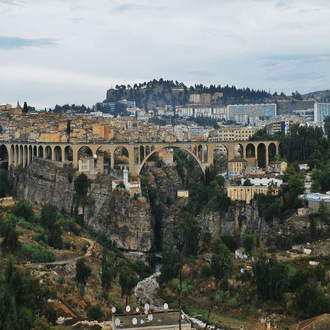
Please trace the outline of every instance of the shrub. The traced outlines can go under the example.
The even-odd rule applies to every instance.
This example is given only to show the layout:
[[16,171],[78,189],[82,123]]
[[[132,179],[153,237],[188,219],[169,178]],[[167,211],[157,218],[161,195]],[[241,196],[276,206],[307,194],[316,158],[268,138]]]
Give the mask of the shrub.
[[71,248],[71,242],[69,241],[64,241],[64,247],[67,251],[68,250]]
[[213,273],[212,268],[208,265],[203,265],[201,269],[201,275],[204,277],[210,277]]
[[36,242],[40,243],[40,241],[43,241],[43,243],[47,243],[47,239],[44,233],[40,234],[35,234],[34,233],[33,238]]
[[31,262],[52,262],[56,260],[56,256],[53,252],[36,245],[32,244],[23,244],[22,248],[22,252],[26,254],[31,257],[30,258]]
[[27,202],[23,200],[17,203],[12,207],[11,212],[13,214],[17,217],[22,217],[26,220],[30,219],[29,218],[34,216],[34,212],[32,208],[32,205]]
[[46,232],[45,231],[43,227],[42,229],[42,227],[38,225],[35,229],[35,231],[42,233]]
[[18,232],[17,233],[19,236],[24,234],[24,231],[20,229],[16,231]]
[[25,221],[23,217],[20,217],[18,221],[18,225],[22,226],[27,229],[31,229],[30,230],[34,229],[34,225],[32,223]]
[[315,283],[313,284],[306,284],[302,286],[297,290],[296,295],[297,303],[297,307],[300,313],[305,316],[313,317],[322,314],[330,312],[330,302],[325,296],[320,287]]
[[93,318],[91,319],[96,320],[104,316],[104,312],[101,310],[101,306],[98,304],[96,305],[94,305],[88,308],[87,313],[87,317],[89,318]]

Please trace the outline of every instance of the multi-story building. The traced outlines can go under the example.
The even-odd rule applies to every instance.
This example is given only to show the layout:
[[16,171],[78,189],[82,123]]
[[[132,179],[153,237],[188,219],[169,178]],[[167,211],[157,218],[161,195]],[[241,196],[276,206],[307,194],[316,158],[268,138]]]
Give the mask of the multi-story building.
[[320,103],[316,102],[315,104],[314,102],[314,122],[317,123],[322,123],[326,117],[330,115],[330,103]]

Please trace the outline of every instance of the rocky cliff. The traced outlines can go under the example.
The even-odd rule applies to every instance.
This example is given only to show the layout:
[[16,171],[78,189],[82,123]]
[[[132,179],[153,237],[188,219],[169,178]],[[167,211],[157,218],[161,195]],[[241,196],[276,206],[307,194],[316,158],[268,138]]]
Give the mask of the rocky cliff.
[[[101,177],[93,181],[88,191],[87,198],[88,202],[84,209],[80,208],[78,212],[83,213],[85,223],[89,225],[94,231],[105,236],[118,248],[128,250],[148,252],[152,248],[154,241],[154,231],[152,218],[149,204],[145,199],[141,200],[133,200],[125,189],[118,188],[112,191],[110,177]],[[11,176],[15,194],[19,199],[24,199],[34,204],[43,204],[50,203],[55,205],[63,213],[69,216],[74,216],[75,200],[76,194],[74,184],[75,175],[70,167],[59,167],[51,161],[39,159],[35,159],[28,167],[12,171]]]

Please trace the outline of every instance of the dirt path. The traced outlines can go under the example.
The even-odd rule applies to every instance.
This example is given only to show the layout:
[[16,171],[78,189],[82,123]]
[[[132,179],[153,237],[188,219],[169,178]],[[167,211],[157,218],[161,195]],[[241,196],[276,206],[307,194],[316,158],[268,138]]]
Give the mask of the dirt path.
[[36,268],[40,268],[44,266],[51,266],[62,265],[71,264],[75,263],[79,259],[91,256],[93,248],[94,248],[94,242],[90,239],[81,237],[80,239],[84,240],[89,243],[89,246],[85,254],[85,255],[70,259],[61,261],[57,261],[46,263],[28,263],[24,264],[25,267]]

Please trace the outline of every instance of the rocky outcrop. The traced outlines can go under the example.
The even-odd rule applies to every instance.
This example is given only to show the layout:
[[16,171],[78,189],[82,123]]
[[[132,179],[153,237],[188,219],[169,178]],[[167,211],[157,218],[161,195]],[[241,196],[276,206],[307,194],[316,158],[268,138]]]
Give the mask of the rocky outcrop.
[[[100,177],[93,181],[87,193],[87,202],[84,210],[80,207],[79,211],[84,214],[84,222],[96,232],[105,236],[119,249],[147,252],[152,248],[154,241],[153,223],[150,210],[150,205],[145,199],[139,200],[133,200],[125,189],[118,188],[112,191],[111,177]],[[71,167],[59,167],[53,162],[41,159],[35,159],[27,168],[15,170],[11,174],[12,182],[15,194],[19,199],[25,199],[31,203],[40,205],[48,203],[54,204],[59,210],[69,216],[74,216],[76,194],[74,184],[75,176]]]
[[175,167],[169,166],[164,166],[161,168],[157,168],[153,169],[147,173],[147,177],[151,186],[157,189],[158,197],[158,201],[164,204],[168,204],[177,198],[177,191],[184,189],[182,181],[177,172]]

